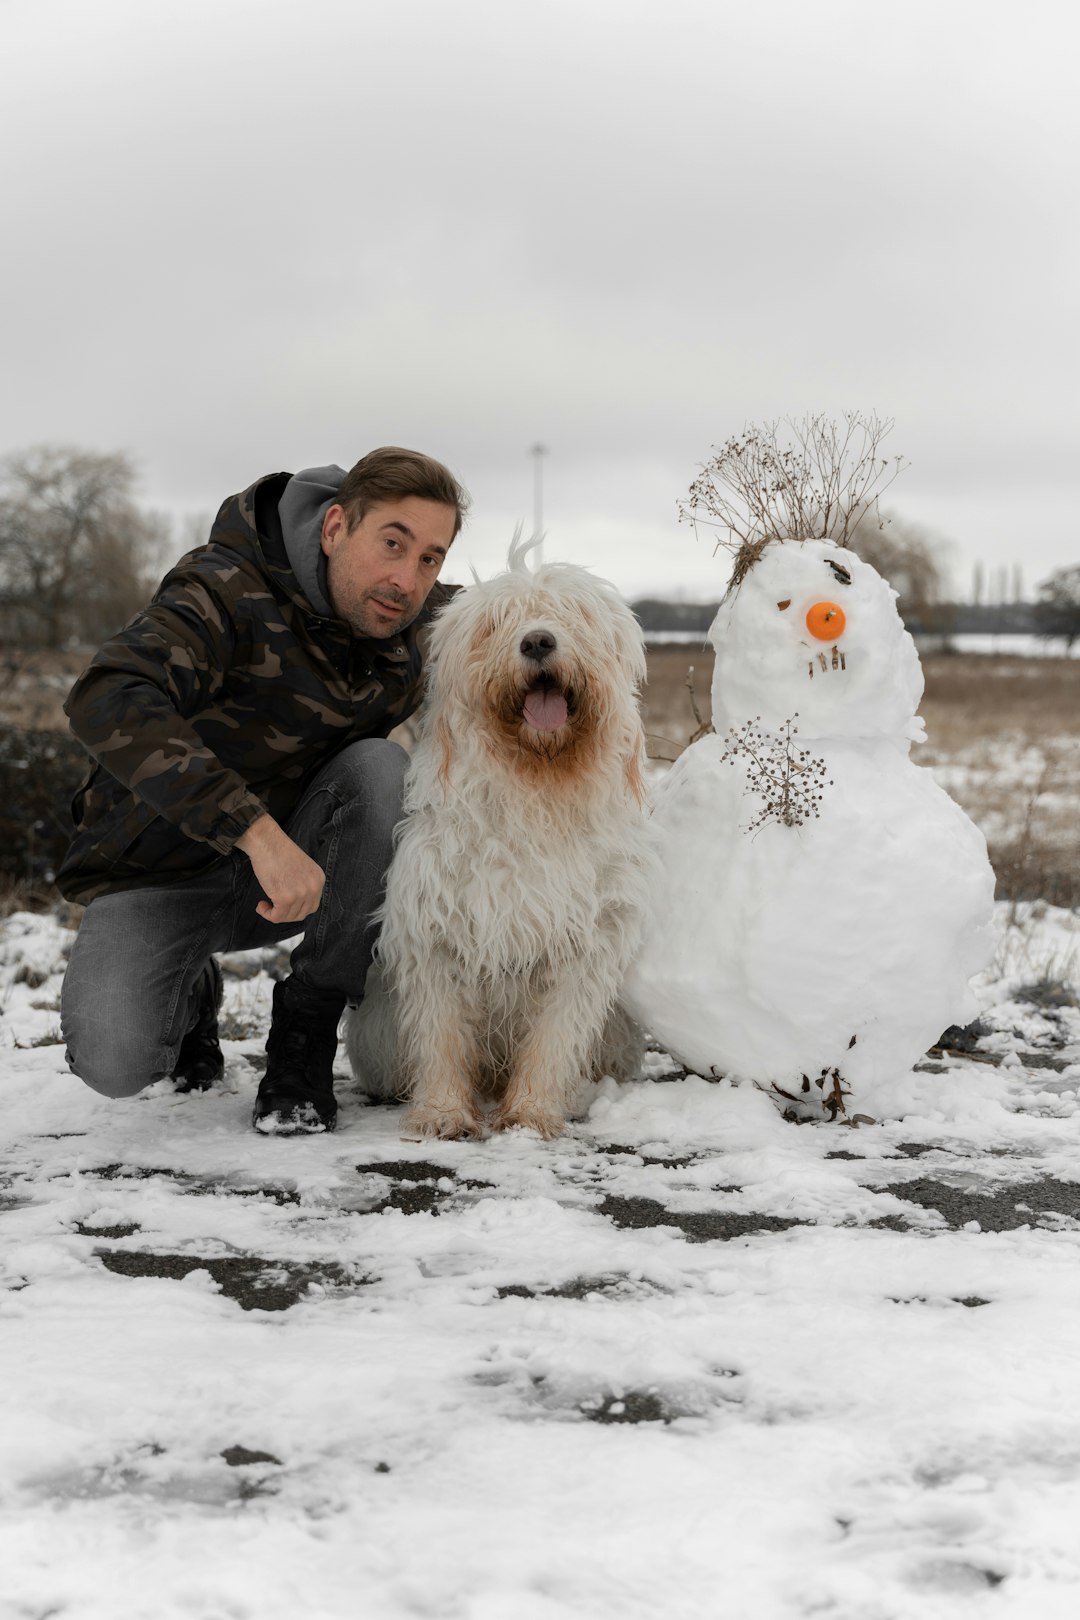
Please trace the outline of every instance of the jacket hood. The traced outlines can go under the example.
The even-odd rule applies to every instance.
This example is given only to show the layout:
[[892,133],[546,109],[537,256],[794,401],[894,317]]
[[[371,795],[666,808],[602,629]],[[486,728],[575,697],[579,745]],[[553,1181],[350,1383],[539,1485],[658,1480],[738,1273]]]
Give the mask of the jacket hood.
[[287,558],[298,584],[316,613],[324,617],[333,616],[326,581],[326,557],[321,548],[322,523],[328,509],[335,502],[346,473],[340,466],[332,465],[304,469],[291,477],[277,503]]

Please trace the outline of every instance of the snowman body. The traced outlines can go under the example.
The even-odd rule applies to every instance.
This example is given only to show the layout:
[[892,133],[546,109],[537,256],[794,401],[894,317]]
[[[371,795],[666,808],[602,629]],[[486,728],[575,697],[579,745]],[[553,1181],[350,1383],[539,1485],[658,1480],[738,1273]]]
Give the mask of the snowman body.
[[923,688],[917,652],[895,609],[895,594],[868,564],[827,541],[772,542],[722,605],[709,636],[717,652],[712,696],[715,733],[689,747],[657,789],[653,818],[661,866],[644,941],[625,986],[624,999],[646,1028],[695,1071],[747,1077],[815,1106],[904,1073],[949,1024],[966,1021],[975,1011],[969,980],[989,958],[994,882],[981,833],[908,752],[923,731],[915,713]]

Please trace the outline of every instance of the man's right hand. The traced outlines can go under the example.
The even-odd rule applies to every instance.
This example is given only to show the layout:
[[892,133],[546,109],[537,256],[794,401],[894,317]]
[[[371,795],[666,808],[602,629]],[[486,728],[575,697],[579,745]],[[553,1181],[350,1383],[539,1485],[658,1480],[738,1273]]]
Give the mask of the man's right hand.
[[300,922],[318,910],[325,881],[324,870],[290,838],[268,812],[259,818],[237,841],[237,845],[249,858],[255,875],[268,899],[259,902],[255,910],[266,920],[274,924]]

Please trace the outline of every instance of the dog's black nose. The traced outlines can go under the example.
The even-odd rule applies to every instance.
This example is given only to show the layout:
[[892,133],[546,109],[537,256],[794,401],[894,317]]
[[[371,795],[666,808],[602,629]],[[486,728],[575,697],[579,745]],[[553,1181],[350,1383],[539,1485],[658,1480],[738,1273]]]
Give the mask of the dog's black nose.
[[555,652],[557,646],[556,637],[546,630],[536,630],[528,633],[522,640],[520,644],[520,652],[525,657],[541,663]]

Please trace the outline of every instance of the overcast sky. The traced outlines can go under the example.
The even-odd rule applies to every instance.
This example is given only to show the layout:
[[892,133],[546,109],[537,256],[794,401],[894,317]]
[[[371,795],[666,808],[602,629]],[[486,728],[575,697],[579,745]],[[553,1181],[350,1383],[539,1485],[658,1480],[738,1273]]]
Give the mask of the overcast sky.
[[453,555],[448,577],[497,568],[516,520],[532,521],[534,442],[543,441],[547,555],[588,562],[631,595],[650,590],[717,596],[727,570],[675,515],[700,462],[747,421],[856,407],[896,418],[889,447],[911,459],[888,502],[951,540],[956,585],[967,594],[974,560],[1023,568],[1029,590],[1053,567],[1078,561],[1078,10],[1074,0],[411,0],[0,0],[0,150],[5,246],[0,263],[3,375],[0,451],[56,440],[133,456],[145,505],[203,514],[264,472],[356,458],[380,442],[415,446],[448,461],[473,494],[474,514]]

